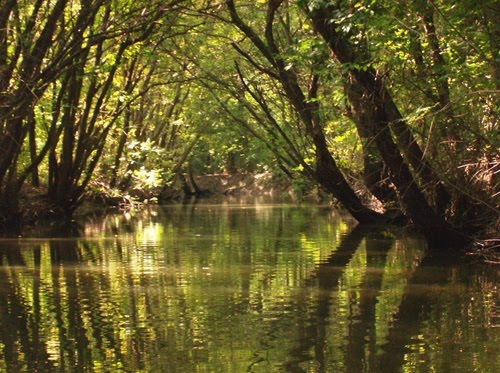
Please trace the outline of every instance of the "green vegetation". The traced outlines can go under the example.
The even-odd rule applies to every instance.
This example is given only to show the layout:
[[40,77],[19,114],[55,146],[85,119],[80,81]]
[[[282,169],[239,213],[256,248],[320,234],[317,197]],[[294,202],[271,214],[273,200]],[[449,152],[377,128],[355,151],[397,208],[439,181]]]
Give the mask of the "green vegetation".
[[[39,207],[69,218],[92,190],[157,197],[185,175],[225,172],[269,172],[292,179],[295,186],[318,185],[348,210],[360,223],[389,222],[397,209],[404,220],[413,222],[433,245],[461,246],[498,224],[499,209],[498,100],[500,77],[498,6],[493,0],[451,2],[414,0],[402,3],[392,0],[355,1],[281,0],[256,1],[138,0],[4,0],[0,6],[0,226],[26,223],[26,216],[44,215],[26,196],[31,186],[43,190],[51,208]],[[391,214],[376,211],[365,201],[376,197]]]
[[307,206],[233,204],[222,205],[178,204],[112,214],[85,224],[83,237],[0,240],[0,372],[68,371],[117,372],[416,372],[496,372],[499,364],[498,269],[484,264],[440,263],[424,256],[426,243],[397,229],[358,225],[325,207]]

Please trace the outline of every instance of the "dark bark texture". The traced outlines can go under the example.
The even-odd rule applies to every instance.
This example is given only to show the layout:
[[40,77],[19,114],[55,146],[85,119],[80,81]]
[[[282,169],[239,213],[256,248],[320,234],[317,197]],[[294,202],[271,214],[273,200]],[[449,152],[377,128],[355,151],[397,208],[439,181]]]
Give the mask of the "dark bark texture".
[[[402,152],[406,153],[406,157],[416,173],[421,175],[425,179],[433,180],[436,185],[440,185],[439,180],[433,173],[429,165],[425,160],[422,152],[382,80],[373,68],[369,67],[361,69],[355,67],[359,62],[356,47],[337,29],[333,7],[324,6],[320,9],[313,10],[305,9],[319,35],[323,38],[339,62],[348,66],[348,71],[352,80],[363,92],[364,101],[371,106],[371,119],[368,124],[371,128],[366,129],[373,135],[382,159],[390,172],[392,181],[396,188],[401,205],[405,213],[422,232],[432,246],[464,246],[467,241],[462,235],[454,231],[444,218],[434,210],[419,187],[409,166],[403,157]],[[397,145],[392,136],[391,129],[394,134],[401,149]]]

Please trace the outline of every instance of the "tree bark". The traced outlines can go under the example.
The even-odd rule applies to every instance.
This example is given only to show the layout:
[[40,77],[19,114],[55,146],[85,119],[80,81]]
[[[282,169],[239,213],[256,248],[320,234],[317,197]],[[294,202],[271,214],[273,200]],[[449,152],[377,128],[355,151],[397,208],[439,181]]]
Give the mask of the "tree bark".
[[[385,220],[382,216],[364,205],[346,180],[329,151],[325,136],[321,125],[318,103],[313,100],[308,100],[298,82],[298,77],[292,69],[287,69],[285,62],[280,56],[280,51],[274,41],[273,25],[275,13],[281,4],[281,0],[269,1],[266,20],[265,35],[265,41],[247,24],[240,18],[235,7],[234,1],[228,0],[226,3],[233,23],[249,38],[274,69],[272,75],[279,80],[288,99],[300,117],[305,126],[306,131],[311,138],[315,146],[316,167],[313,175],[315,179],[322,187],[342,204],[351,214],[357,220],[361,223],[370,223]],[[314,80],[309,95],[312,99],[317,89],[317,80]]]
[[390,176],[387,169],[382,160],[372,133],[370,132],[372,116],[373,109],[369,102],[363,98],[363,92],[357,84],[351,80],[350,75],[345,76],[344,91],[350,103],[348,111],[348,115],[355,125],[362,145],[364,170],[363,173],[364,184],[375,197],[385,204],[392,205],[397,201],[395,190],[390,185]]
[[125,110],[123,127],[121,131],[117,149],[114,160],[112,172],[112,176],[110,182],[110,188],[116,187],[118,179],[118,174],[121,163],[121,158],[122,158],[130,129],[131,116],[130,107],[127,107]]
[[29,133],[29,147],[31,164],[35,165],[31,172],[31,182],[33,187],[40,187],[40,181],[38,169],[38,166],[36,162],[37,156],[36,131],[36,124],[35,115],[33,111],[28,119]]
[[[464,246],[467,241],[462,235],[452,229],[442,216],[436,213],[430,205],[414,179],[409,167],[403,158],[398,147],[393,140],[391,130],[392,129],[400,143],[408,152],[407,157],[416,172],[431,172],[422,155],[418,155],[421,151],[408,128],[392,98],[380,79],[372,68],[358,69],[351,67],[349,73],[354,81],[363,89],[365,99],[373,108],[370,132],[372,133],[383,161],[390,171],[393,183],[396,187],[399,199],[405,213],[420,229],[431,245],[436,246]],[[325,7],[311,11],[306,7],[305,9],[315,29],[324,39],[340,63],[355,66],[358,61],[355,48],[344,35],[336,30],[335,17],[332,13],[332,7]]]

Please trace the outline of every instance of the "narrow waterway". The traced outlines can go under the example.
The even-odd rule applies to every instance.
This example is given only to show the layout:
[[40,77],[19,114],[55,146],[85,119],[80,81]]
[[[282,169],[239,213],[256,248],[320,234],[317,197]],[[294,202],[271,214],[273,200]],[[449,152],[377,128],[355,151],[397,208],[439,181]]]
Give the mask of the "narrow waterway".
[[112,214],[85,222],[78,232],[67,231],[47,238],[0,238],[0,372],[115,372],[354,372],[499,372],[500,321],[498,268],[484,263],[426,256],[424,241],[401,230],[356,226],[352,220],[326,207],[224,202],[150,207],[141,211]]

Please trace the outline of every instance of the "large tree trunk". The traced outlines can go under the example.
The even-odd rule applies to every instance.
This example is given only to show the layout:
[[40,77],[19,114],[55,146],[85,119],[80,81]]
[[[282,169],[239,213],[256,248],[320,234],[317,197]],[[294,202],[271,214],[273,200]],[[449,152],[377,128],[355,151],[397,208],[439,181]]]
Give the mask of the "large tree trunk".
[[319,113],[319,106],[317,100],[315,100],[318,87],[318,76],[313,77],[308,97],[304,93],[299,83],[299,78],[293,69],[289,69],[281,56],[281,52],[274,40],[273,26],[275,14],[282,2],[280,0],[268,2],[265,33],[265,41],[247,24],[238,16],[234,1],[228,0],[226,3],[233,23],[248,37],[272,66],[274,70],[273,77],[279,81],[287,98],[301,119],[315,147],[316,168],[313,176],[318,183],[347,209],[355,219],[362,223],[368,223],[379,222],[386,219],[381,215],[364,205],[346,180],[328,149]]
[[31,162],[34,166],[31,175],[31,182],[33,187],[40,187],[40,181],[38,169],[38,165],[36,163],[37,155],[36,132],[36,124],[35,115],[33,111],[29,117],[28,121],[29,131],[29,144],[30,158]]
[[394,204],[397,200],[395,191],[390,185],[390,176],[386,167],[382,160],[373,135],[370,130],[371,124],[373,107],[363,98],[363,91],[356,83],[351,80],[349,74],[345,78],[344,89],[345,93],[349,100],[350,104],[348,115],[355,125],[362,145],[363,157],[363,164],[364,168],[363,173],[364,184],[375,197],[385,204],[390,205]]
[[13,185],[7,185],[0,193],[0,232],[6,229],[10,230],[14,229],[18,229],[21,223],[21,213],[19,203],[19,191],[13,188]]
[[432,168],[406,122],[384,84],[383,80],[371,66],[364,66],[362,70],[352,67],[366,64],[368,56],[365,49],[351,44],[347,36],[337,31],[332,7],[324,6],[320,9],[307,12],[316,31],[321,35],[335,55],[339,62],[348,66],[349,79],[362,91],[362,107],[372,108],[367,111],[373,111],[374,106],[378,106],[378,110],[383,110],[388,124],[394,134],[397,145],[414,172],[417,178],[421,179],[426,191],[433,201],[432,205],[439,214],[443,215],[444,211],[450,200],[450,195]]
[[338,167],[329,150],[323,132],[318,132],[314,137],[316,160],[315,179],[326,191],[332,195],[350,212],[353,217],[361,223],[370,223],[379,222],[383,220],[382,216],[364,205],[351,187]]
[[[392,128],[400,145],[406,150],[408,159],[416,172],[431,172],[423,157],[417,154],[421,151],[408,128],[394,102],[380,79],[372,68],[360,70],[351,67],[349,73],[354,82],[364,91],[363,97],[373,108],[370,132],[372,133],[383,161],[390,171],[392,179],[405,214],[419,227],[431,245],[438,246],[463,246],[467,241],[462,235],[454,231],[444,219],[429,204],[416,182],[398,147],[393,140],[391,132]],[[346,37],[337,31],[332,7],[323,7],[318,10],[310,11],[306,9],[315,29],[324,39],[340,63],[356,66],[357,58],[356,50]]]

